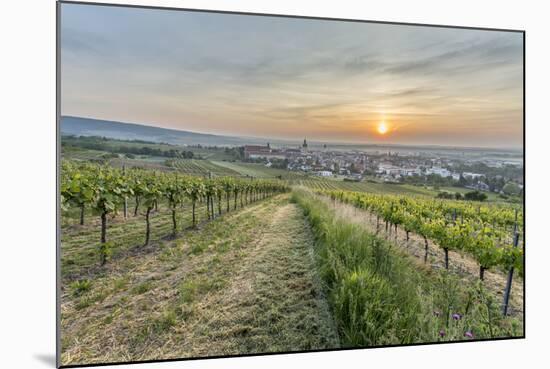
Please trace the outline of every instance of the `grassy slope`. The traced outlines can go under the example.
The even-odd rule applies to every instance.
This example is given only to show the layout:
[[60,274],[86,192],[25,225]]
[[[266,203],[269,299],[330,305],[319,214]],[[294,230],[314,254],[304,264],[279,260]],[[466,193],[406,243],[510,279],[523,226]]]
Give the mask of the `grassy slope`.
[[[350,221],[350,214],[340,214],[307,190],[294,190],[293,198],[302,208],[312,225],[317,242],[315,248],[322,276],[328,288],[328,295],[343,346],[370,346],[375,345],[464,340],[466,332],[471,333],[477,338],[486,338],[520,336],[522,332],[521,322],[513,318],[502,319],[499,309],[499,303],[481,284],[465,282],[456,274],[433,270],[394,246],[393,242],[384,240],[376,236],[360,222]],[[462,317],[456,320],[451,317],[457,312]]]
[[313,237],[304,217],[294,204],[288,204],[288,196],[280,196],[226,215],[202,226],[198,231],[185,231],[181,237],[174,240],[158,241],[153,249],[131,254],[107,265],[103,273],[91,276],[91,287],[80,292],[64,282],[62,298],[62,364],[68,364],[251,353],[329,348],[338,347],[339,343],[315,268],[312,249]]

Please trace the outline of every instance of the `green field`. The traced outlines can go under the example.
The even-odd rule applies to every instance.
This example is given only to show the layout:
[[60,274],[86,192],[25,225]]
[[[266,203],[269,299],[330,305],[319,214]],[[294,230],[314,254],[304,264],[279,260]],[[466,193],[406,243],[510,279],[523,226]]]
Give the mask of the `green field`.
[[214,162],[207,160],[185,159],[177,159],[173,161],[173,167],[182,172],[190,175],[205,176],[225,176],[240,177],[241,173],[224,166],[218,165],[218,162]]
[[108,138],[92,137],[94,136],[84,137],[62,136],[62,145],[67,148],[79,148],[79,146],[94,143],[100,143],[105,152],[111,152],[121,147],[138,148],[142,148],[144,147],[166,151],[174,149],[184,149],[183,147],[164,143],[158,143],[142,141],[123,140],[119,140]]
[[214,163],[218,165],[232,170],[242,175],[247,176],[258,178],[278,178],[288,180],[303,178],[307,178],[307,175],[301,172],[295,172],[287,170],[268,167],[262,164],[239,162],[235,162],[215,161]]
[[236,159],[232,155],[227,154],[223,148],[207,148],[189,147],[185,147],[185,149],[192,152],[196,155],[203,159],[209,160],[224,161],[228,161]]

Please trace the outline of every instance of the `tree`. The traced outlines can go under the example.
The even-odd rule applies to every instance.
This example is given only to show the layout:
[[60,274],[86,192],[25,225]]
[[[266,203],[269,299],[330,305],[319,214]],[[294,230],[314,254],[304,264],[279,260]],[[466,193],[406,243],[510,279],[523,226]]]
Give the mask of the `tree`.
[[458,181],[458,185],[461,187],[464,187],[468,185],[468,182],[466,178],[465,178],[461,173]]
[[520,187],[517,184],[510,182],[504,185],[502,189],[503,192],[508,195],[519,195],[521,191]]
[[487,199],[487,195],[478,191],[470,191],[472,192],[467,192],[464,196],[465,200],[475,201],[479,201],[481,202],[486,200]]

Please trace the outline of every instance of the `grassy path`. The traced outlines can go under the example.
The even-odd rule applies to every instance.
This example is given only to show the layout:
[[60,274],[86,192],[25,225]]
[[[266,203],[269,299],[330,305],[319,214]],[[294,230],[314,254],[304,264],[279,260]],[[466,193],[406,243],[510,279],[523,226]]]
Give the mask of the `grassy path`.
[[64,285],[62,299],[62,364],[70,364],[203,356],[330,348],[339,347],[338,339],[315,268],[313,256],[313,239],[309,226],[301,212],[295,205],[288,202],[288,195],[283,195],[253,205],[215,220],[174,240],[158,241],[156,251],[142,254],[132,254],[108,265],[105,272],[91,280],[91,286],[82,291]]
[[[294,204],[282,204],[270,216],[270,220],[260,237],[254,240],[246,257],[242,259],[234,276],[222,292],[208,296],[198,308],[205,317],[205,324],[189,341],[206,343],[195,348],[194,354],[198,356],[258,352],[275,352],[297,350],[304,350],[337,347],[338,342],[335,330],[332,325],[329,310],[322,293],[319,280],[316,276],[312,250],[312,236],[302,214]],[[208,331],[208,337],[201,336],[203,328]]]

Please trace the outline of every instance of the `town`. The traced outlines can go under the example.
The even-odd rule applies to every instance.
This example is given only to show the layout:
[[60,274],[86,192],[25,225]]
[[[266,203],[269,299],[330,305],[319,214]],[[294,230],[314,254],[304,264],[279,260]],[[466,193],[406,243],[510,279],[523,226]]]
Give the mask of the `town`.
[[346,149],[342,147],[330,148],[325,144],[312,148],[305,138],[301,146],[287,146],[273,147],[269,142],[265,145],[244,145],[242,149],[243,161],[261,163],[265,166],[312,174],[317,176],[357,182],[372,179],[388,183],[404,183],[462,187],[482,191],[492,192],[507,195],[521,195],[523,191],[523,162],[511,160],[506,156],[494,158],[489,155],[482,157],[465,154],[459,150],[448,153],[423,151],[422,150],[405,152],[390,151]]

